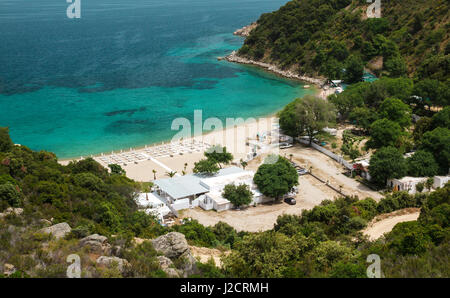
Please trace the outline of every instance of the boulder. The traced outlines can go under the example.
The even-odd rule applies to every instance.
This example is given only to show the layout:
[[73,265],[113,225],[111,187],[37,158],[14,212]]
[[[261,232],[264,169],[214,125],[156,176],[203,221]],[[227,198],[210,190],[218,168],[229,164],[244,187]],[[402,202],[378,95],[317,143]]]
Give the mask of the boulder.
[[190,254],[190,249],[184,235],[180,233],[176,232],[171,232],[165,235],[164,235],[152,240],[152,244],[156,251],[163,253],[166,257],[171,258],[177,258],[181,256],[186,254]]
[[96,234],[93,234],[83,238],[79,241],[79,245],[82,247],[86,247],[90,250],[89,251],[93,253],[104,254],[104,253],[109,254],[111,250],[111,246],[107,242],[107,237]]
[[116,257],[100,256],[101,257],[97,258],[96,263],[101,266],[104,266],[110,268],[116,264],[117,268],[120,272],[120,273],[124,273],[129,266],[130,266],[129,262],[125,259],[120,258]]
[[123,251],[122,247],[118,245],[111,247],[111,254],[115,256],[120,257],[122,255],[122,251]]
[[69,233],[71,232],[71,228],[66,222],[62,222],[64,223],[61,223],[39,230],[39,232],[47,234],[50,234],[57,239],[63,238],[65,236]]
[[17,271],[16,270],[16,269],[14,265],[6,263],[6,265],[5,263],[3,267],[4,272],[2,273],[6,276],[9,276]]
[[17,216],[21,215],[23,213],[23,209],[21,208],[15,208],[9,207],[2,213],[0,213],[0,218],[3,218],[9,215],[13,214]]
[[40,219],[39,222],[40,224],[46,227],[50,226],[51,225],[51,221],[50,221],[46,219]]
[[165,235],[164,235],[152,240],[152,244],[156,251],[164,254],[167,258],[174,259],[180,259],[183,261],[180,269],[183,271],[183,277],[186,277],[197,272],[196,264],[196,260],[191,253],[191,252],[185,237],[183,234],[176,232],[171,232]]
[[158,256],[157,259],[159,263],[160,268],[166,273],[168,277],[173,278],[180,277],[180,276],[179,272],[175,269],[172,260],[164,256]]

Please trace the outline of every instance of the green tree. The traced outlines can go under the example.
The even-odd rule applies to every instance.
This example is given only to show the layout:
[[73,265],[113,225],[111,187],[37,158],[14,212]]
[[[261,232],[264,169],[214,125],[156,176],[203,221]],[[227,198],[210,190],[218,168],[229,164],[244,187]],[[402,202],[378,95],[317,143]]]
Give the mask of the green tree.
[[9,128],[5,127],[0,127],[0,152],[7,152],[11,150],[14,144],[11,139],[9,133]]
[[431,152],[439,166],[439,173],[443,175],[449,174],[448,173],[450,165],[450,130],[446,128],[440,127],[425,133],[421,142],[420,149]]
[[223,190],[222,196],[228,200],[237,208],[250,204],[252,200],[253,194],[250,189],[250,187],[246,184],[241,184],[237,186],[234,184],[229,184],[224,187],[224,192]]
[[406,162],[401,152],[397,149],[393,147],[383,147],[376,152],[370,159],[369,172],[372,178],[373,182],[380,186],[385,186],[388,179],[397,178],[401,178],[405,176],[407,172],[407,167]]
[[117,210],[111,203],[107,202],[102,202],[104,203],[101,203],[98,209],[98,218],[99,222],[103,223],[106,227],[110,228],[112,232],[117,232],[119,228],[121,222],[121,218],[120,214]]
[[426,117],[422,117],[416,122],[412,136],[416,144],[420,144],[421,141],[425,132],[432,130],[432,118]]
[[425,186],[427,187],[428,191],[431,191],[431,189],[434,183],[434,181],[433,177],[429,177],[425,182]]
[[326,241],[318,244],[309,254],[318,271],[327,271],[331,269],[336,263],[341,262],[348,262],[353,260],[354,256],[352,250],[348,247],[338,242],[334,241]]
[[[273,198],[278,199],[289,192],[294,186],[298,185],[298,174],[294,167],[285,159],[278,155],[278,160],[274,163],[265,163],[259,167],[253,179],[255,183],[258,187],[261,192],[265,195]],[[268,159],[270,160],[277,157],[271,155]]]
[[408,175],[415,177],[429,177],[437,175],[438,171],[438,165],[435,160],[433,156],[430,152],[419,150],[413,155],[406,160],[408,169]]
[[208,160],[216,162],[218,164],[219,168],[222,168],[222,164],[229,164],[233,159],[233,155],[227,151],[226,147],[223,147],[219,145],[215,145],[206,150],[204,154],[205,156]]
[[116,164],[111,164],[107,166],[110,168],[112,174],[122,175],[126,175],[126,172],[125,171],[120,165]]
[[351,55],[347,60],[345,76],[345,81],[348,83],[353,83],[360,82],[364,73],[364,64],[362,60],[359,56],[353,55]]
[[296,100],[296,116],[300,126],[303,133],[309,137],[310,145],[314,137],[314,136],[321,132],[323,128],[331,125],[336,118],[335,108],[332,104],[320,98],[308,95],[300,99]]
[[297,100],[295,101],[290,103],[284,107],[282,111],[279,112],[279,119],[280,127],[283,131],[283,133],[290,136],[294,138],[298,137],[302,132],[302,128],[300,125],[300,123],[297,118],[296,112],[296,108],[295,108]]
[[376,121],[378,119],[378,115],[376,111],[372,109],[365,107],[355,107],[351,112],[349,116],[349,120],[356,124],[357,126],[362,128],[363,130],[368,131],[372,123]]
[[411,221],[397,224],[390,233],[386,237],[389,243],[388,245],[399,253],[403,255],[419,255],[425,252],[431,244],[431,240],[429,236],[425,232],[423,227],[416,221]]
[[384,65],[384,69],[388,72],[390,77],[395,78],[405,76],[407,72],[407,67],[404,59],[400,56],[396,56],[386,60],[385,64]]
[[416,103],[419,108],[423,109],[425,105],[437,105],[444,106],[450,104],[448,97],[448,93],[447,88],[444,83],[439,82],[438,80],[432,79],[424,79],[417,82],[414,86],[414,90],[413,88],[414,95],[418,96]]
[[246,170],[244,169],[248,166],[248,162],[247,162],[242,159],[240,159],[240,164],[244,170]]
[[431,122],[431,126],[434,130],[434,128],[442,127],[450,129],[450,106],[448,106],[446,107],[437,113],[433,116]]
[[393,98],[386,98],[382,103],[380,107],[380,117],[388,119],[397,123],[402,127],[407,127],[411,125],[411,114],[412,112],[410,107],[399,99]]
[[216,162],[209,159],[203,159],[199,161],[194,163],[193,173],[194,172],[195,173],[212,175],[218,172],[219,170],[219,168]]
[[416,191],[420,193],[423,191],[425,186],[423,182],[419,182],[421,183],[417,183],[416,186]]
[[232,276],[236,278],[241,278],[250,276],[254,277],[275,278],[283,277],[286,270],[292,267],[292,263],[296,261],[307,250],[309,242],[304,236],[298,235],[294,237],[289,237],[281,233],[270,231],[266,232],[250,234],[244,237],[243,240],[238,242],[230,255],[223,258],[223,267],[228,276]]
[[175,171],[169,171],[171,172],[166,172],[166,174],[168,177],[172,178],[178,173]]
[[366,266],[363,265],[365,264],[359,264],[344,262],[340,261],[335,264],[330,274],[330,277],[335,278],[365,278],[367,277]]
[[0,185],[0,210],[7,209],[5,208],[9,206],[14,207],[21,207],[23,202],[23,197],[17,186],[14,185],[8,182],[8,183]]
[[384,118],[378,120],[373,123],[370,128],[370,132],[371,138],[366,144],[368,148],[378,148],[390,146],[398,146],[399,140],[402,134],[402,130],[399,124],[390,120]]

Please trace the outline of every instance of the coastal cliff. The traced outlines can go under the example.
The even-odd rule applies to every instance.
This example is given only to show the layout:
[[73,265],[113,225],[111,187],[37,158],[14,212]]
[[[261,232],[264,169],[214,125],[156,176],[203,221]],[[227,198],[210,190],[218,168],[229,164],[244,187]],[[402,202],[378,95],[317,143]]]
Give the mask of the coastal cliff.
[[257,27],[257,23],[255,22],[253,22],[253,23],[249,25],[235,31],[234,34],[235,35],[244,37],[248,37],[249,36],[251,31]]

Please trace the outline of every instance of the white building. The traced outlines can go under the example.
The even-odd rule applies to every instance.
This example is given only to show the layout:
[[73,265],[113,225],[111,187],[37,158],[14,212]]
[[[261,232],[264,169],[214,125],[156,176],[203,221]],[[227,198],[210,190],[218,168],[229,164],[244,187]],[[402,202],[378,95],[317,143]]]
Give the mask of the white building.
[[446,183],[448,183],[450,180],[450,176],[435,176],[434,179],[433,188],[435,188],[435,189],[444,187]]
[[252,202],[249,204],[260,204],[271,200],[260,193],[253,181],[254,171],[246,171],[239,169],[239,171],[225,175],[221,175],[213,177],[208,177],[201,180],[200,184],[209,190],[205,195],[204,199],[200,201],[200,205],[203,209],[208,210],[224,211],[232,208],[234,206],[227,200],[221,196],[226,185],[231,184],[239,185],[244,184],[248,185],[253,194]]
[[161,198],[153,193],[140,193],[136,199],[136,203],[137,203],[139,208],[144,209],[144,210],[147,214],[151,214],[156,216],[160,221],[162,224],[164,221],[164,216],[168,215],[171,211],[164,201],[161,200]]
[[371,180],[371,176],[369,172],[369,167],[370,163],[369,159],[363,159],[365,160],[356,161],[353,165],[353,170],[359,175],[363,178],[369,181]]
[[400,179],[389,179],[387,184],[390,187],[395,191],[407,191],[411,194],[415,194],[417,192],[416,187],[416,185],[420,183],[424,183],[427,181],[428,177],[404,177]]
[[254,172],[250,171],[246,171],[237,167],[230,167],[225,169],[221,169],[217,174],[211,176],[199,175],[188,175],[171,178],[155,180],[154,183],[156,188],[154,195],[174,209],[179,210],[191,208],[199,206],[206,210],[213,210],[222,211],[230,209],[233,207],[229,201],[222,197],[222,193],[225,185],[233,183],[237,185],[242,184],[248,184],[253,194],[253,200],[251,204],[257,204],[266,202],[272,200],[263,196],[258,190],[253,181]]

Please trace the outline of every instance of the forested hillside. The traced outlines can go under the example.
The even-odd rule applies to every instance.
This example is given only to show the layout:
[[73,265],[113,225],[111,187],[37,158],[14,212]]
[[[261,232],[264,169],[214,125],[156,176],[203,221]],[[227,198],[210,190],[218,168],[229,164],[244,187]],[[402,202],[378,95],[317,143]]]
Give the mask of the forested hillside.
[[[189,244],[231,250],[230,254],[223,258],[223,268],[218,268],[212,263],[205,264],[197,263],[198,271],[188,276],[217,277],[366,277],[367,256],[374,253],[380,255],[383,261],[382,273],[387,277],[448,277],[449,225],[449,198],[450,184],[430,194],[424,193],[410,195],[405,192],[397,192],[378,202],[370,198],[342,197],[333,201],[327,200],[310,210],[303,211],[301,215],[281,215],[272,230],[258,233],[237,232],[230,226],[221,222],[212,227],[205,227],[194,220],[169,228],[161,226],[153,217],[139,211],[134,200],[135,192],[140,190],[141,185],[125,177],[122,171],[109,172],[91,158],[64,167],[58,164],[54,154],[46,152],[34,152],[23,146],[14,146],[6,128],[0,128],[0,213],[0,268],[2,272],[13,266],[16,270],[8,277],[65,277],[67,268],[66,256],[76,253],[81,257],[83,266],[82,277],[165,277],[168,273],[160,265],[161,254],[156,252],[150,241],[135,245],[133,237],[154,238],[174,231],[184,234]],[[384,238],[371,242],[361,234],[361,230],[377,215],[409,207],[421,207],[421,214],[418,221],[399,224]],[[67,222],[73,229],[63,237],[57,239],[43,233],[41,229],[49,225]],[[105,258],[124,262],[128,266],[113,264],[104,268],[94,261],[100,254],[108,254]],[[184,268],[186,259],[178,256],[173,262],[173,268]],[[8,213],[11,208],[23,208],[20,214],[16,209]],[[107,236],[91,235],[96,233]]]
[[284,68],[289,68],[311,76],[322,76],[332,79],[345,79],[351,83],[360,80],[358,74],[364,65],[378,75],[387,75],[391,77],[409,76],[414,79],[430,78],[445,82],[449,80],[450,49],[449,40],[449,2],[445,0],[382,0],[382,18],[367,18],[366,12],[368,5],[365,0],[295,0],[289,2],[277,11],[264,14],[259,18],[257,28],[253,30],[238,55],[257,60],[274,63]]

